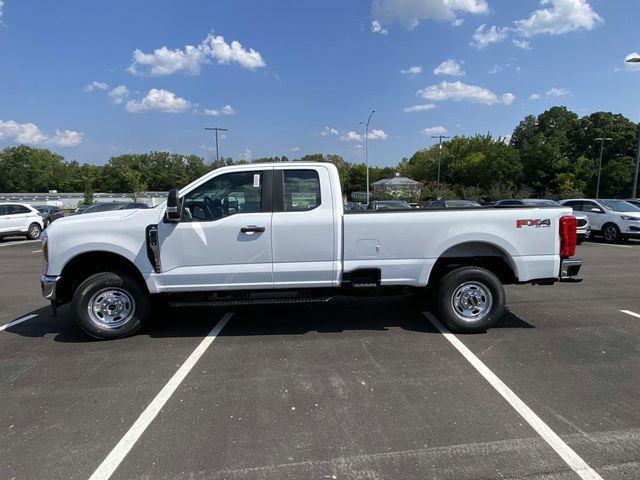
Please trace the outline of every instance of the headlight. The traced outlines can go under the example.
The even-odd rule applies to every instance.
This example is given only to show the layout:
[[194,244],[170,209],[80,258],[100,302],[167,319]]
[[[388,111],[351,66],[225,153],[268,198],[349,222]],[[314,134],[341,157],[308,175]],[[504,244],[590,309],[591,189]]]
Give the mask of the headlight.
[[622,214],[620,218],[623,220],[630,221],[640,221],[640,218],[629,216],[623,215]]

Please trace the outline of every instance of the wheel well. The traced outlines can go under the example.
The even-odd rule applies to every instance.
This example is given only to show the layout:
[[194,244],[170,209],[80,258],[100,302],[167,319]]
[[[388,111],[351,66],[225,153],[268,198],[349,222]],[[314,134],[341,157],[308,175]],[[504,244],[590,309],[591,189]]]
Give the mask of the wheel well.
[[69,302],[78,286],[86,279],[93,274],[103,272],[118,272],[127,274],[138,281],[142,287],[146,289],[146,283],[140,272],[134,264],[123,256],[114,253],[101,251],[94,251],[81,254],[71,259],[64,267],[60,275],[61,279],[56,291],[56,295],[59,303],[65,303]]
[[431,271],[429,283],[436,281],[450,271],[456,268],[466,266],[475,266],[484,268],[496,275],[503,284],[513,284],[517,282],[517,276],[514,269],[510,263],[508,254],[498,247],[491,244],[480,242],[470,242],[452,247],[446,251],[438,258]]

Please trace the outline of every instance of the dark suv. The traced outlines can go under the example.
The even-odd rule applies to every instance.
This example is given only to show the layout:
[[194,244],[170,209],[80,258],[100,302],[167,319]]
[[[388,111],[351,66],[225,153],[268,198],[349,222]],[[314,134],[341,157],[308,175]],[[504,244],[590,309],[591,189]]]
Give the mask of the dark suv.
[[57,219],[62,218],[64,215],[60,208],[56,206],[46,205],[34,205],[33,207],[40,213],[43,218],[43,223],[45,228]]

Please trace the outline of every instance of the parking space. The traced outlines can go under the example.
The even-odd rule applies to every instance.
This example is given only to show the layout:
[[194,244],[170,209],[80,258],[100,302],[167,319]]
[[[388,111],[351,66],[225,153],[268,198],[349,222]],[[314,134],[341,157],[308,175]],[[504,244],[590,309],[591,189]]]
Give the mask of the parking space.
[[[144,478],[294,479],[307,478],[370,479],[581,478],[406,297],[375,299],[338,299],[328,304],[309,306],[266,306],[239,309],[162,401],[158,414],[135,432],[134,440],[111,469],[100,467],[156,397],[229,310],[184,308],[170,310],[136,338],[96,343],[83,336],[71,322],[65,306],[54,319],[39,294],[40,256],[35,252],[40,245],[23,243],[0,248],[0,324],[4,325],[28,315],[38,315],[0,332],[0,478],[108,478],[121,479]],[[457,335],[458,339],[590,467],[603,478],[640,478],[640,413],[637,407],[640,396],[640,319],[620,311],[640,312],[640,243],[628,243],[618,247],[588,242],[577,250],[584,260],[583,283],[560,284],[552,287],[516,286],[507,288],[509,310],[502,326],[481,335]]]

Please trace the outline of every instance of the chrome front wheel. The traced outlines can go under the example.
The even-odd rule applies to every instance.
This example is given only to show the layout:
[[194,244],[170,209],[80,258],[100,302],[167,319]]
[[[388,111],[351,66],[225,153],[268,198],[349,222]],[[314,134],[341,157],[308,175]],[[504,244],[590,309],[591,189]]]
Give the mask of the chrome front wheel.
[[126,290],[115,287],[109,287],[100,290],[92,295],[88,303],[87,309],[90,320],[100,328],[116,329],[126,324],[133,316],[135,312],[135,302],[132,296]]

